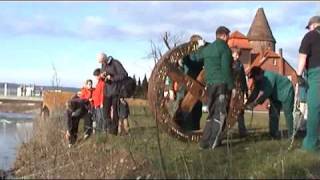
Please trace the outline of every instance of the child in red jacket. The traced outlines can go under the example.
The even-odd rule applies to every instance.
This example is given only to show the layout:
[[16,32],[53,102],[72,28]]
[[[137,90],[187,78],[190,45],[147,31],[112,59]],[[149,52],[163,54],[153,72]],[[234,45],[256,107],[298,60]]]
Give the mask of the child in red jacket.
[[97,79],[97,83],[94,91],[93,92],[93,96],[92,96],[94,107],[94,120],[96,123],[96,130],[99,132],[104,132],[106,128],[106,124],[103,113],[103,107],[104,89],[105,83],[103,75],[101,74],[101,70],[102,69],[98,68],[94,70],[93,74]]

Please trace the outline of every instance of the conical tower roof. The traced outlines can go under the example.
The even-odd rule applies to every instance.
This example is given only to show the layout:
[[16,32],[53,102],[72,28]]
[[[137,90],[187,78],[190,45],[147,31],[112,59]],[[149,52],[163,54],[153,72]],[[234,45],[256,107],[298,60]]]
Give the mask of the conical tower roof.
[[249,40],[267,41],[276,42],[274,37],[273,36],[272,32],[266,17],[264,12],[263,8],[259,8],[255,16],[247,36]]

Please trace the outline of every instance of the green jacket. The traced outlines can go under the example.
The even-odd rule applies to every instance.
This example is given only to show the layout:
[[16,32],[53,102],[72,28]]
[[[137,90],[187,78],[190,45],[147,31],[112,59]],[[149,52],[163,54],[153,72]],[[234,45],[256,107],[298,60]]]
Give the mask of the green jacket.
[[198,61],[204,61],[204,65],[205,75],[206,84],[209,85],[224,83],[227,84],[229,90],[231,90],[234,86],[234,84],[232,74],[232,63],[233,59],[232,56],[231,51],[226,42],[220,39],[217,39],[217,40],[199,49],[195,54]]
[[194,79],[196,79],[199,74],[203,68],[203,61],[197,61],[196,56],[194,53],[191,53],[191,54],[184,57],[183,60],[183,67],[184,73],[188,75]]
[[263,95],[255,101],[259,104],[262,104],[268,97],[271,101],[273,100],[277,100],[281,102],[285,102],[287,100],[289,92],[293,90],[293,86],[290,80],[286,77],[276,73],[269,71],[265,71],[264,74],[263,79],[258,82],[255,83],[255,87],[253,91],[251,96],[248,98],[248,102],[252,102],[258,96],[259,92],[259,91],[263,91]]

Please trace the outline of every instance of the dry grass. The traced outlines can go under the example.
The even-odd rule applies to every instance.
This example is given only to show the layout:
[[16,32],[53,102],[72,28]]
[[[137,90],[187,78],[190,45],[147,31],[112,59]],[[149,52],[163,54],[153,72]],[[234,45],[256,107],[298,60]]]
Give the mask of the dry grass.
[[[62,132],[65,122],[59,113],[46,122],[37,120],[35,135],[29,143],[23,145],[19,152],[18,158],[15,165],[17,177],[38,178],[75,178],[79,179],[88,178],[179,178],[185,179],[192,178],[320,178],[319,163],[320,159],[319,154],[308,153],[300,151],[301,138],[297,138],[292,151],[287,151],[290,142],[286,139],[276,140],[270,139],[266,131],[268,123],[267,114],[255,114],[250,128],[250,114],[246,114],[246,123],[250,131],[250,136],[245,140],[236,139],[237,129],[224,141],[223,145],[213,150],[199,150],[198,144],[181,142],[169,136],[165,133],[160,133],[160,141],[162,149],[165,175],[162,170],[157,141],[157,133],[154,119],[145,107],[130,107],[134,112],[130,117],[130,136],[108,136],[101,134],[97,134],[85,141],[81,141],[74,147],[68,150]],[[284,127],[284,120],[282,116],[280,127]]]
[[129,99],[126,99],[129,105],[132,106],[138,106],[142,107],[144,106],[148,106],[148,104],[147,100],[143,99],[131,98],[127,98]]

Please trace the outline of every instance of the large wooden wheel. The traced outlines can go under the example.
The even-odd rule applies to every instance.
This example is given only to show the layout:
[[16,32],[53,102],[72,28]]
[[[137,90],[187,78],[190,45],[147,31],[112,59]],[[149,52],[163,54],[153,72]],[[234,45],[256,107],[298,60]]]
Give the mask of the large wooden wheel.
[[[180,71],[178,67],[178,61],[188,55],[197,50],[198,48],[197,42],[189,42],[180,45],[170,50],[162,56],[162,58],[158,61],[153,70],[149,80],[148,95],[148,100],[151,110],[154,115],[157,122],[160,127],[171,135],[182,140],[198,142],[202,134],[202,129],[196,130],[184,130],[177,122],[181,121],[180,116],[175,116],[176,112],[181,111],[190,112],[194,106],[196,102],[200,100],[201,102],[206,103],[207,98],[204,80],[204,71],[202,70],[198,75],[196,79],[194,79]],[[234,125],[237,117],[243,107],[243,95],[239,88],[239,83],[236,83],[236,92],[231,97],[226,127],[224,133]],[[177,107],[168,106],[169,99],[163,95],[166,89],[165,81],[168,77],[175,82],[177,82],[180,86],[182,85],[186,88],[186,92]]]

